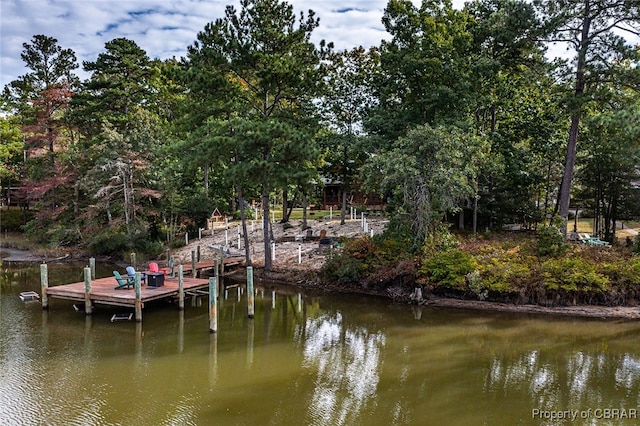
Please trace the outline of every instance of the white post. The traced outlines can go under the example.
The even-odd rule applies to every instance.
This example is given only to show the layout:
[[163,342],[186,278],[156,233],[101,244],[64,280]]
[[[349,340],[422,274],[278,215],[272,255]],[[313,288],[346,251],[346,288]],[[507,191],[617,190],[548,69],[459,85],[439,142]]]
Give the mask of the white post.
[[199,228],[198,237],[199,240],[201,240],[202,236],[202,228]]
[[189,243],[188,231],[187,233],[186,231],[185,236],[185,244],[188,245]]
[[372,229],[371,228],[370,233],[371,238],[373,238],[374,234],[374,230]]
[[298,250],[298,264],[301,264],[301,246],[299,243]]
[[254,227],[255,223],[255,220],[252,220],[251,224],[251,228],[252,234],[255,230]]
[[237,247],[239,251],[241,247],[241,237],[240,233],[238,233],[237,240]]
[[361,226],[364,230],[364,212],[361,212]]
[[225,246],[228,246],[229,245],[228,238],[228,229],[225,229]]
[[332,220],[333,213],[332,206],[330,206],[330,220]]
[[367,223],[365,219],[364,224],[364,232],[365,234],[368,233],[368,221]]

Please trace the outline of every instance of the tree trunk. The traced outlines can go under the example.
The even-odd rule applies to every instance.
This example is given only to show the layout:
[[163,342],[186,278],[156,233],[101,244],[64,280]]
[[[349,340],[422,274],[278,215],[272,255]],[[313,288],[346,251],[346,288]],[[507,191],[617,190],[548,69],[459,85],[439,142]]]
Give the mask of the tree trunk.
[[474,238],[477,234],[477,226],[478,206],[478,197],[477,194],[475,198],[474,196],[473,218],[473,226],[472,224],[473,230],[473,232]]
[[243,197],[242,186],[238,183],[236,188],[238,196],[238,201],[240,205],[240,215],[242,226],[243,238],[245,250],[245,256],[246,266],[252,266],[251,258],[250,253],[250,246],[248,236],[246,221],[245,202]]
[[287,185],[285,184],[283,189],[282,190],[282,219],[281,223],[285,223],[289,222],[289,216],[287,212],[289,209],[289,192],[287,189]]
[[577,103],[574,107],[574,112],[572,113],[564,172],[559,199],[559,214],[563,219],[565,223],[563,231],[566,241],[567,233],[567,229],[566,225],[568,218],[570,199],[571,187],[576,156],[579,127],[582,111],[582,96],[584,92],[585,84],[585,72],[587,47],[589,47],[589,33],[591,24],[590,11],[590,3],[586,2],[585,7],[585,11],[582,24],[581,38],[578,53],[578,60],[576,70],[576,77],[574,99]]
[[346,218],[347,195],[347,189],[345,188],[344,187],[343,192],[341,207],[341,220],[340,224],[343,225],[345,224]]
[[307,208],[308,206],[307,195],[303,193],[302,210],[302,230],[306,230],[308,228],[307,217]]
[[262,187],[263,220],[263,228],[264,250],[264,269],[268,274],[272,269],[272,254],[271,250],[270,227],[270,212],[268,184],[265,180],[263,180]]
[[204,182],[205,196],[208,200],[209,196],[209,169],[210,171],[209,163],[206,163],[204,167]]

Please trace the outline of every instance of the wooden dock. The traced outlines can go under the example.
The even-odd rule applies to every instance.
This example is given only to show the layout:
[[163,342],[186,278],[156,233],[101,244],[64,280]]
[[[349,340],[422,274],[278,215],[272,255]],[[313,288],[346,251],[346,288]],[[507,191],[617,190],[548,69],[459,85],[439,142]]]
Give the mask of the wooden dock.
[[[225,271],[237,266],[244,264],[244,258],[238,257],[230,257],[224,259],[224,265]],[[196,262],[196,276],[198,271],[211,270],[215,269],[215,260],[208,260],[204,261]],[[191,275],[192,265],[190,264],[183,264],[183,274],[187,274]],[[177,266],[174,270],[177,274]]]
[[[111,277],[96,279],[91,281],[90,299],[93,304],[100,304],[129,307],[135,308],[136,297],[134,288],[115,290],[116,282],[115,277]],[[165,277],[164,285],[160,287],[155,287],[144,285],[141,286],[141,303],[162,299],[177,297],[179,290],[177,277],[173,278]],[[85,301],[85,282],[79,282],[63,285],[48,287],[46,291],[48,297],[83,302]],[[183,287],[185,292],[197,290],[208,287],[208,279],[186,278],[183,278]]]
[[[174,269],[174,276],[165,273],[163,286],[150,286],[139,282],[129,288],[116,289],[118,283],[115,276],[89,280],[91,267],[85,267],[85,281],[49,287],[48,282],[46,264],[41,265],[42,303],[44,309],[48,309],[48,299],[53,298],[84,302],[86,314],[90,315],[92,311],[92,306],[98,304],[133,308],[135,311],[136,321],[142,321],[142,311],[145,303],[162,299],[178,299],[179,308],[184,309],[184,294],[195,295],[208,293],[213,285],[209,279],[197,278],[206,270],[215,270],[216,260],[199,262]],[[224,258],[224,271],[229,267],[242,265],[244,259],[240,258]]]

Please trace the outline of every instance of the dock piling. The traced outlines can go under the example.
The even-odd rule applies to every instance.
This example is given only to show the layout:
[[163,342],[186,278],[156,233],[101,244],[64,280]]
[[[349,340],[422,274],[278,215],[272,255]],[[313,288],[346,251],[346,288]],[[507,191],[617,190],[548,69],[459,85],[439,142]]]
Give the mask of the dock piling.
[[41,277],[41,291],[42,309],[47,311],[48,307],[48,297],[47,293],[48,283],[48,273],[47,264],[42,263],[40,267]]
[[84,270],[85,295],[85,315],[92,315],[92,307],[90,295],[91,291],[91,271],[89,267],[85,267]]
[[196,262],[196,253],[193,249],[191,252],[191,263],[192,268],[191,270],[193,279],[197,277]]
[[247,292],[248,314],[249,319],[254,317],[254,297],[253,274],[253,269],[250,265],[246,268],[247,280]]
[[215,277],[210,277],[209,280],[209,329],[210,333],[217,333],[217,281]]
[[220,266],[220,262],[217,258],[215,259],[214,260],[214,275],[218,283],[220,283],[219,279],[220,275],[221,275],[219,271]]
[[224,248],[222,247],[220,247],[220,252],[219,250],[220,256],[220,276],[223,276],[224,274]]
[[91,270],[91,279],[94,280],[95,280],[96,276],[96,267],[95,258],[91,257],[89,260],[89,266]]
[[142,322],[142,312],[141,289],[141,273],[136,271],[135,277],[135,281],[134,285],[135,291],[135,318],[136,322]]
[[179,264],[178,271],[178,286],[179,290],[178,294],[179,300],[179,308],[180,310],[184,310],[184,283],[183,270],[183,266]]
[[169,267],[171,271],[170,277],[173,278],[175,277],[175,260],[174,256],[172,256],[168,258],[169,260]]

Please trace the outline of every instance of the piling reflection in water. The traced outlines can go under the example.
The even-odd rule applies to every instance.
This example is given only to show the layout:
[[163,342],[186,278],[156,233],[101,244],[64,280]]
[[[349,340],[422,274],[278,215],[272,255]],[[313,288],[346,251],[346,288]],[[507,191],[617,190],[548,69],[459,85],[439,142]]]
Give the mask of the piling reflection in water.
[[[20,270],[2,271],[0,284],[0,424],[37,424],[39,419],[57,419],[66,424],[309,424],[313,425],[514,424],[540,424],[541,420],[532,418],[532,410],[581,410],[613,407],[636,408],[640,385],[640,324],[633,322],[588,321],[475,312],[420,309],[419,316],[408,306],[393,305],[385,300],[303,292],[290,288],[266,286],[256,289],[254,320],[247,319],[247,298],[242,285],[220,291],[218,333],[209,334],[206,295],[178,310],[177,304],[148,306],[143,322],[110,322],[113,310],[98,309],[92,317],[73,310],[70,303],[55,300],[47,312],[37,304],[20,302],[19,292],[38,289],[38,266],[33,274]],[[628,419],[614,424],[637,424],[637,419]]]

